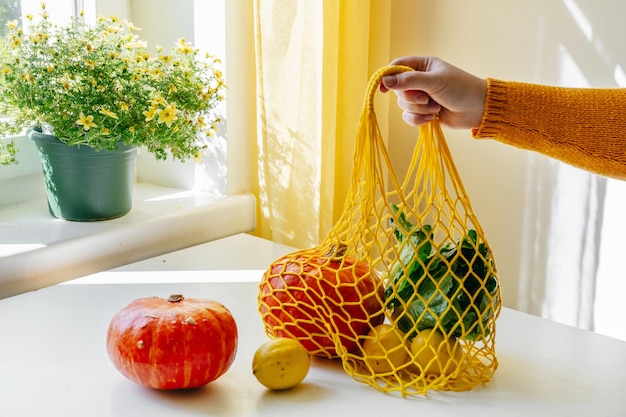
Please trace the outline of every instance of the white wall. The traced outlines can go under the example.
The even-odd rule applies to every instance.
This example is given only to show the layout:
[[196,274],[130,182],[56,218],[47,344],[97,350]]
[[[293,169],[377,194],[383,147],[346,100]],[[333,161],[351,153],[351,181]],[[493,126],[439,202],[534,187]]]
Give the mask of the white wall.
[[[623,86],[622,68],[626,68],[626,27],[623,23],[626,16],[626,2],[619,0],[482,0],[463,1],[453,0],[394,0],[392,7],[391,55],[436,55],[479,76],[556,85],[606,87]],[[475,211],[486,233],[497,260],[505,305],[515,308],[518,299],[517,286],[522,262],[533,262],[528,259],[521,259],[521,238],[526,201],[524,192],[530,167],[529,153],[491,141],[473,141],[469,131],[446,130],[446,136]],[[390,151],[397,167],[404,166],[417,133],[416,129],[405,125],[396,106],[390,106]]]

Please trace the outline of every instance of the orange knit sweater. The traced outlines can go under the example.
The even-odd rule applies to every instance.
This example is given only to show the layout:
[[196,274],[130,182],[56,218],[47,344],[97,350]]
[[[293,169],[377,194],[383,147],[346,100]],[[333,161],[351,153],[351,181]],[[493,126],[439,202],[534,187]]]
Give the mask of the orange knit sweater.
[[480,128],[471,131],[475,138],[491,138],[513,146],[538,152],[595,173],[620,179],[626,180],[626,89],[565,88],[488,79],[488,87],[485,111]]

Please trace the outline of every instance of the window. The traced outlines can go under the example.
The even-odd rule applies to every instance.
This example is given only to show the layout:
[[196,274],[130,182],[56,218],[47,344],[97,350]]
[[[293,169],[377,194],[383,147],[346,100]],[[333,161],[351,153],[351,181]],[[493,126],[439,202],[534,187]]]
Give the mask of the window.
[[[30,191],[30,178],[26,180],[25,176],[38,173],[40,169],[39,159],[34,146],[27,141],[24,137],[17,138],[17,145],[20,150],[19,156],[21,163],[15,166],[0,166],[0,180],[11,178],[16,178],[13,182],[13,187],[20,192],[4,193],[0,197],[0,206],[14,202],[33,198],[34,194]],[[4,36],[7,30],[6,25],[7,22],[18,19],[26,13],[38,13],[41,8],[41,0],[0,0],[0,36]],[[75,1],[71,0],[62,0],[64,1],[47,2],[46,6],[50,13],[51,19],[58,23],[62,23],[77,14]],[[2,188],[8,188],[8,186]]]
[[21,13],[21,2],[18,0],[0,0],[0,22],[3,24],[0,27],[0,36],[4,36],[7,32],[7,30],[4,24],[6,22],[18,19]]

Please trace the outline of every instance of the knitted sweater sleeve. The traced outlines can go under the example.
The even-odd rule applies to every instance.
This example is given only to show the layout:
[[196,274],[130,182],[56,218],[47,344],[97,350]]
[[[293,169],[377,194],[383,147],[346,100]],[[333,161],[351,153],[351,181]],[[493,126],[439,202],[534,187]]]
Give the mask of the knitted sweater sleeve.
[[475,138],[492,138],[507,144],[537,152],[601,175],[626,180],[626,89],[565,88],[488,79],[488,86],[486,104],[481,126],[471,132]]

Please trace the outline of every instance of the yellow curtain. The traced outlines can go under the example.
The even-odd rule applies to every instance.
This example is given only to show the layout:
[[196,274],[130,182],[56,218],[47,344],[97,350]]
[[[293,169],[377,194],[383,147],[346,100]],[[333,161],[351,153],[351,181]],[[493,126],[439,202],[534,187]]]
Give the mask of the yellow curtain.
[[[256,235],[296,247],[308,247],[316,244],[322,239],[341,213],[350,180],[355,135],[363,99],[370,73],[389,62],[389,22],[390,8],[388,0],[255,0],[255,29],[257,89],[258,176],[254,191],[259,200]],[[382,100],[377,109],[382,132],[386,131],[386,102]]]

